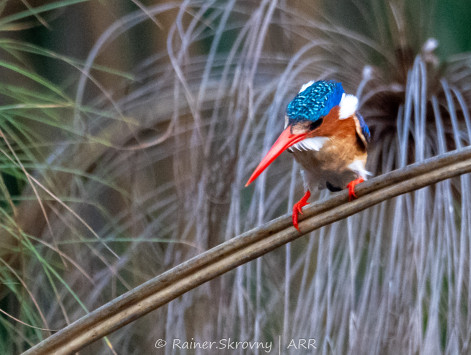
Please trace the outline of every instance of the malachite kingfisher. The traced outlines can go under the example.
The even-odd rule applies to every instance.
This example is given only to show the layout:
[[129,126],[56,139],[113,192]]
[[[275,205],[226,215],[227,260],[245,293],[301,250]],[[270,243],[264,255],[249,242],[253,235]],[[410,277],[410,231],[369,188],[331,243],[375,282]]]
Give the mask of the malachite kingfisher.
[[284,130],[257,167],[247,182],[246,187],[252,182],[285,150],[293,154],[295,159],[302,167],[302,175],[306,191],[303,197],[293,206],[292,219],[294,227],[299,231],[298,218],[311,195],[311,190],[326,188],[333,192],[348,188],[350,200],[357,197],[355,193],[355,186],[365,180],[370,173],[365,169],[367,157],[367,148],[371,135],[369,129],[362,116],[357,112],[358,102],[357,96],[346,94],[340,82],[323,81],[311,81],[303,85],[299,92],[287,106]]

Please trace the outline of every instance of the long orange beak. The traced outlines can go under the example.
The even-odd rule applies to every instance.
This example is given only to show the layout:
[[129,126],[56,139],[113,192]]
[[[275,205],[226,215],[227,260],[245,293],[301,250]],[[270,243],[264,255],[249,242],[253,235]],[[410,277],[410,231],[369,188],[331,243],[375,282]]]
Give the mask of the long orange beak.
[[291,134],[291,126],[288,126],[281,134],[265,156],[259,164],[245,185],[246,187],[254,181],[274,160],[285,150],[291,146],[307,137],[307,133],[297,134]]

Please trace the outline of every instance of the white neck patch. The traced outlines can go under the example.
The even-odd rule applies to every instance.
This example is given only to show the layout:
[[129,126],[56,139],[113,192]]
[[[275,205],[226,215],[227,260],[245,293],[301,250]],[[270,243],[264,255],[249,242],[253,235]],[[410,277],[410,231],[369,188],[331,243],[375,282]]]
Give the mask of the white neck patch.
[[307,138],[295,144],[290,148],[289,148],[292,152],[291,148],[298,149],[296,150],[303,151],[320,151],[321,149],[324,145],[330,139],[327,137],[318,136],[316,137]]
[[356,96],[352,95],[347,95],[344,93],[340,102],[339,107],[340,105],[339,119],[345,119],[354,115],[357,110],[358,104],[358,99]]

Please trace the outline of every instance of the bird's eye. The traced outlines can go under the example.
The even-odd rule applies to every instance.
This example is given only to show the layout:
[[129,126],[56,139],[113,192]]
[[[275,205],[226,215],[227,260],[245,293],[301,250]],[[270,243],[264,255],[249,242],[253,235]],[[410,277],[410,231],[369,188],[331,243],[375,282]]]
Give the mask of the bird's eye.
[[323,118],[320,118],[310,124],[309,128],[311,131],[316,129],[317,128],[322,124],[323,120]]

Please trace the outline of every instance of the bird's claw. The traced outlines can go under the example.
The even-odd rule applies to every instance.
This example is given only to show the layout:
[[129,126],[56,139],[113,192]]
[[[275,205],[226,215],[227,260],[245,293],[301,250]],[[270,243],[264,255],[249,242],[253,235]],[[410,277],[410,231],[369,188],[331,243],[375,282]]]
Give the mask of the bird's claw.
[[349,193],[349,201],[353,201],[352,200],[357,198],[357,196],[355,192],[355,186],[365,181],[364,180],[363,178],[358,178],[347,184],[349,185],[347,185]]
[[292,219],[293,225],[299,232],[300,230],[298,224],[298,214],[303,214],[302,209],[302,208],[308,204],[307,201],[311,195],[309,190],[307,190],[305,194],[293,207]]

